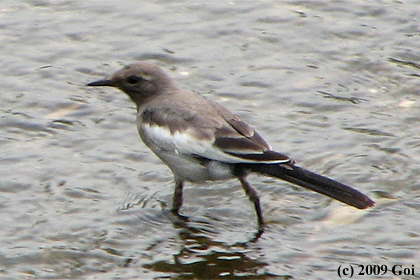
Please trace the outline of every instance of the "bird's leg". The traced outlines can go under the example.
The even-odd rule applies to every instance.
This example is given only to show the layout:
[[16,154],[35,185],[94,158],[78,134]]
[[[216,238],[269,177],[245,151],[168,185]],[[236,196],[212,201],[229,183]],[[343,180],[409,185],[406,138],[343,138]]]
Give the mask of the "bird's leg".
[[244,176],[237,177],[241,183],[244,190],[247,195],[252,203],[254,204],[256,213],[258,220],[259,232],[258,230],[257,238],[260,237],[264,230],[264,224],[263,217],[260,204],[260,201],[257,193],[247,181],[246,182],[245,176]]
[[175,185],[175,189],[174,193],[173,198],[172,210],[171,211],[175,214],[179,215],[179,210],[181,207],[183,203],[183,186],[184,182],[182,181],[176,180]]

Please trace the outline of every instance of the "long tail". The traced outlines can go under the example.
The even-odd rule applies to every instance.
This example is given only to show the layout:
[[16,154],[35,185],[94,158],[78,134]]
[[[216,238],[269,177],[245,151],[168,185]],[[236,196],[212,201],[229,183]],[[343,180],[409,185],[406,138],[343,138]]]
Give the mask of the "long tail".
[[314,173],[310,171],[294,165],[264,164],[254,164],[252,165],[247,165],[245,168],[262,174],[278,178],[286,181],[309,189],[335,199],[349,205],[360,209],[364,209],[373,206],[374,202],[370,198],[358,191],[348,186],[323,176]]

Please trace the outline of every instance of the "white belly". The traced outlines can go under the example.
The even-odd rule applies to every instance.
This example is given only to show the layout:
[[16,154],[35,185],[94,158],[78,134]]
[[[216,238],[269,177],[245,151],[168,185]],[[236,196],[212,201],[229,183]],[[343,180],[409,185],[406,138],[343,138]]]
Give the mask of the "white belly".
[[141,135],[144,142],[172,171],[176,179],[184,181],[199,182],[204,182],[208,180],[221,180],[234,178],[233,171],[233,165],[228,163],[223,163],[218,161],[201,159],[191,155],[186,154],[182,154],[167,146],[163,148],[150,141],[145,141],[144,136],[146,135]]
[[204,182],[208,180],[221,180],[226,179],[233,178],[232,165],[211,160],[202,160],[195,157],[194,156],[177,154],[176,152],[172,151],[168,151],[156,150],[150,147],[161,160],[171,169],[174,174],[175,178],[179,180],[195,182]]

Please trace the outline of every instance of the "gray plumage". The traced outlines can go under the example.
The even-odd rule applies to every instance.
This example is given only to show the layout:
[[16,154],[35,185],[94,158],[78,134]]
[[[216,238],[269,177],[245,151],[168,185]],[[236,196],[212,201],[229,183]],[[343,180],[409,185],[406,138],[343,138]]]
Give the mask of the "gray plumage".
[[247,194],[254,204],[259,224],[259,230],[258,237],[263,231],[263,220],[258,195],[246,180],[246,175],[250,172],[257,172],[262,174],[279,178],[326,195],[350,205],[362,209],[372,206],[374,202],[357,190],[325,177],[296,166],[294,160],[283,154],[272,150],[270,146],[259,134],[236,115],[217,103],[201,95],[188,91],[181,90],[169,76],[158,65],[148,62],[137,62],[124,67],[107,79],[89,83],[88,86],[109,86],[116,87],[125,92],[137,106],[137,125],[140,136],[145,144],[172,170],[176,183],[173,204],[173,212],[177,213],[182,204],[182,190],[184,181],[200,182],[233,178],[238,178]]

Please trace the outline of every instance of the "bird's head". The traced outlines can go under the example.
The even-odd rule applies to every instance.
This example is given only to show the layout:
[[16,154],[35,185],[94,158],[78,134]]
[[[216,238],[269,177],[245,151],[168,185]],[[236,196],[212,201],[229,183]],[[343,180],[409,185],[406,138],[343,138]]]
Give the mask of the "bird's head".
[[157,95],[176,88],[176,86],[170,77],[156,64],[148,62],[136,62],[126,66],[122,69],[116,72],[107,79],[100,80],[87,84],[87,86],[107,86],[116,87],[126,93],[136,104],[138,106]]

